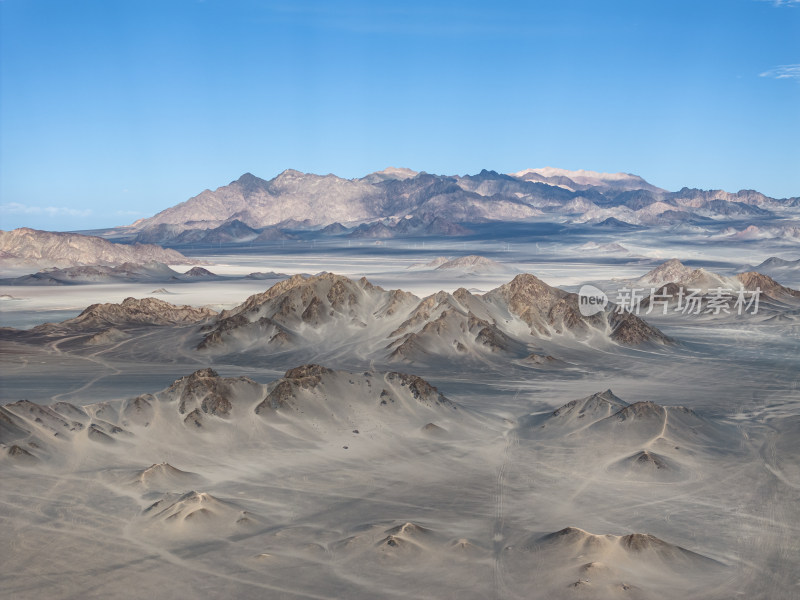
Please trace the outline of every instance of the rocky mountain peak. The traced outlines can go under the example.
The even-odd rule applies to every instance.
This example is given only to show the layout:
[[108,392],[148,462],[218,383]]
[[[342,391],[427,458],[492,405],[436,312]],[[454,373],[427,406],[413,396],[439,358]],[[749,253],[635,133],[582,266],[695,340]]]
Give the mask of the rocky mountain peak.
[[696,270],[686,266],[677,259],[673,258],[663,263],[646,274],[637,281],[637,284],[645,285],[660,286],[669,283],[676,283],[688,280],[694,275]]
[[509,307],[514,313],[519,314],[527,312],[532,305],[565,297],[568,293],[549,285],[530,273],[523,273],[516,276],[508,283],[493,291],[498,292],[507,300]]
[[795,290],[785,287],[767,275],[754,271],[741,273],[736,276],[745,289],[753,291],[758,289],[770,296],[775,297],[775,295],[786,295],[800,297],[800,291]]
[[332,370],[317,364],[308,364],[293,368],[287,371],[284,376],[285,379],[299,379],[309,377],[320,377],[334,372]]

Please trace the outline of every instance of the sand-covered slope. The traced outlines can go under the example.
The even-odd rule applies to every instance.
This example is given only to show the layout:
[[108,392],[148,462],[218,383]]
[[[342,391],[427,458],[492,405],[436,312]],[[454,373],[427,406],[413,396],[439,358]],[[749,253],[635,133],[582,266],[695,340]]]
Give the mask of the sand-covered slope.
[[[137,593],[171,590],[204,572],[244,597],[260,597],[266,590],[308,597],[373,597],[376,585],[389,586],[399,598],[444,597],[456,591],[459,597],[604,598],[721,598],[732,572],[714,539],[698,540],[678,521],[668,535],[649,533],[648,524],[663,530],[658,520],[638,517],[613,528],[603,518],[621,518],[604,505],[585,512],[579,496],[620,490],[618,504],[641,503],[644,497],[683,496],[700,480],[709,485],[721,476],[710,469],[712,456],[726,456],[738,431],[686,409],[663,407],[651,401],[627,403],[609,390],[564,404],[554,411],[508,419],[466,408],[417,375],[395,372],[347,372],[309,363],[289,370],[281,378],[265,384],[243,377],[223,377],[210,368],[199,369],[157,392],[80,406],[60,401],[49,407],[23,401],[0,407],[0,471],[5,479],[33,491],[35,510],[25,511],[15,495],[5,495],[16,549],[6,562],[28,578],[30,569],[19,560],[30,557],[35,536],[20,529],[42,523],[40,511],[60,525],[51,535],[76,534],[69,559],[74,568],[60,580],[74,591],[87,588],[91,568],[110,569],[125,555],[146,565],[151,574],[136,587]],[[62,569],[68,563],[43,546],[36,551]],[[50,594],[53,583],[41,578],[31,589]],[[568,519],[575,524],[555,531],[547,525]],[[95,576],[96,585],[108,590],[109,579]]]
[[[57,464],[78,460],[102,461],[107,453],[159,455],[150,453],[157,447],[168,449],[166,453],[198,444],[214,444],[219,452],[224,449],[240,451],[238,435],[265,435],[264,444],[269,447],[274,436],[294,438],[295,442],[329,444],[352,439],[354,430],[364,442],[403,436],[424,437],[435,427],[442,432],[465,432],[479,423],[480,419],[448,399],[421,377],[398,372],[376,372],[354,373],[333,370],[317,365],[306,365],[288,370],[283,378],[265,385],[244,377],[222,378],[211,368],[202,369],[179,379],[163,390],[120,401],[96,403],[80,407],[62,401],[50,407],[26,401],[20,401],[0,407],[0,444],[8,448],[17,447],[12,453]],[[153,482],[184,481],[183,475],[159,462],[132,478],[146,488],[153,487]]]

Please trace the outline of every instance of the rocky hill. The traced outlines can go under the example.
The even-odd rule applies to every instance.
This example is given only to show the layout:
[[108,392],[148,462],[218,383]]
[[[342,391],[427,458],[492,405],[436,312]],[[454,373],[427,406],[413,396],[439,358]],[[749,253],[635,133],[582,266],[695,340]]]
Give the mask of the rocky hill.
[[510,282],[483,295],[474,294],[463,288],[451,294],[443,291],[421,299],[400,290],[387,291],[363,279],[354,281],[342,276],[326,273],[312,277],[294,276],[276,284],[263,293],[252,296],[236,308],[221,313],[215,323],[208,325],[199,349],[215,353],[239,352],[249,348],[272,353],[312,348],[317,352],[348,348],[360,356],[403,361],[429,361],[434,357],[485,360],[494,356],[504,359],[525,359],[543,339],[558,344],[593,342],[629,345],[670,343],[670,338],[631,313],[618,314],[611,305],[603,312],[587,318],[580,314],[577,295],[548,285],[531,274],[520,274]]
[[157,262],[168,264],[195,264],[195,261],[186,257],[177,251],[150,244],[125,244],[113,243],[99,237],[70,233],[62,233],[43,231],[27,228],[21,228],[10,231],[0,231],[0,266],[9,268],[28,267],[67,267],[89,265],[116,266],[126,263],[142,263]]
[[170,325],[189,324],[206,322],[218,314],[214,311],[206,307],[181,306],[175,305],[156,298],[144,298],[138,299],[130,297],[118,304],[114,303],[95,304],[88,307],[77,317],[55,324],[49,323],[35,327],[31,331],[35,333],[49,332],[71,332],[82,333],[96,331],[111,327],[134,327],[146,325]]

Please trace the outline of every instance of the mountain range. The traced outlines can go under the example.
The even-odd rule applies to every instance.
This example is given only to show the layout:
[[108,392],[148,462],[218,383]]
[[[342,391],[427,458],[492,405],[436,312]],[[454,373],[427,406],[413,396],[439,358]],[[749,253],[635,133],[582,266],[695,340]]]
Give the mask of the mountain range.
[[196,266],[183,273],[174,270],[167,265],[159,262],[126,263],[116,266],[91,265],[60,268],[47,268],[35,273],[16,277],[0,279],[0,285],[25,286],[43,286],[112,283],[189,283],[203,281],[227,281],[247,279],[252,280],[279,279],[286,277],[285,274],[270,272],[256,272],[241,276],[228,276],[218,275],[202,267]]
[[[193,325],[193,350],[218,359],[233,354],[283,355],[281,360],[304,360],[317,356],[336,356],[343,352],[369,360],[425,364],[436,362],[489,363],[512,361],[527,365],[559,366],[558,353],[573,345],[605,347],[609,343],[631,346],[644,344],[669,345],[674,341],[631,311],[619,311],[613,303],[594,316],[581,315],[577,295],[549,285],[532,274],[522,273],[490,292],[480,293],[462,287],[452,292],[440,291],[423,298],[399,289],[386,290],[363,279],[355,280],[328,272],[316,275],[293,275],[252,296],[233,308],[217,313],[206,308],[179,307],[155,298],[127,299],[121,304],[108,303],[92,305],[77,317],[60,323],[40,325],[27,331],[4,329],[4,337],[15,339],[85,335],[87,343],[98,344],[124,339],[130,329],[154,326]],[[649,290],[670,296],[670,306],[678,301],[676,288],[699,289],[709,296],[717,287],[734,290],[761,290],[760,309],[765,315],[797,309],[800,293],[756,271],[727,276],[685,266],[673,258],[628,284],[643,290],[642,308],[650,307]],[[443,257],[413,269],[434,269],[481,266],[492,261],[473,256],[449,261]],[[197,267],[182,278],[214,276]]]
[[800,198],[775,199],[750,189],[733,193],[684,188],[674,193],[664,190],[635,175],[620,173],[612,174],[547,168],[504,174],[485,169],[476,175],[448,176],[391,168],[356,179],[344,179],[331,174],[316,175],[289,169],[267,181],[248,172],[227,185],[200,194],[151,217],[105,232],[106,236],[132,241],[180,245],[270,241],[290,238],[289,229],[318,229],[325,235],[345,235],[356,238],[373,238],[430,235],[466,235],[471,224],[493,221],[522,221],[539,217],[557,217],[577,223],[654,226],[707,222],[711,218],[742,219],[767,218],[800,207]]
[[[732,291],[745,290],[751,292],[758,290],[764,298],[776,301],[789,301],[794,303],[800,300],[800,292],[782,285],[769,276],[759,271],[751,270],[740,272],[733,276],[725,276],[702,268],[692,269],[676,259],[669,259],[643,276],[633,281],[632,285],[640,287],[646,291],[656,290],[657,293],[672,292],[678,288],[686,290],[698,290],[706,294],[711,294],[719,288]],[[793,267],[793,262],[772,258],[759,265],[768,268],[772,265]]]
[[[153,298],[127,299],[121,303],[93,304],[76,317],[59,323],[42,324],[29,330],[2,329],[2,338],[40,344],[57,338],[70,338],[69,346],[113,344],[136,335],[149,335],[161,326],[164,336],[188,340],[182,350],[216,361],[230,355],[272,356],[283,364],[319,357],[347,356],[387,364],[472,364],[476,367],[517,363],[526,367],[559,367],[559,361],[549,352],[568,352],[569,348],[672,345],[673,340],[630,312],[617,312],[611,303],[603,312],[590,316],[581,315],[577,295],[547,284],[531,274],[519,274],[509,282],[481,295],[460,287],[452,293],[441,291],[423,298],[402,290],[386,290],[362,278],[356,281],[330,272],[313,276],[293,275],[250,297],[236,307],[217,313],[209,309],[179,306]],[[183,327],[184,335],[169,334],[171,327]]]

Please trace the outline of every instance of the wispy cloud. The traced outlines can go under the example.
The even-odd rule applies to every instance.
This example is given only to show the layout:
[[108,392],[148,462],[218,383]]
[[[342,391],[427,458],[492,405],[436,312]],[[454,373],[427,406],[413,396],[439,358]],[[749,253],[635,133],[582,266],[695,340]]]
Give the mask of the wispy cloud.
[[759,0],[763,2],[768,2],[774,6],[778,7],[800,5],[800,0]]
[[778,79],[793,79],[800,80],[800,64],[794,64],[792,65],[783,65],[777,66],[764,72],[760,73],[760,77],[766,77]]
[[72,217],[89,217],[92,213],[92,209],[78,209],[66,207],[46,206],[46,207],[27,205],[14,202],[0,205],[0,213],[11,214],[40,215],[45,215],[49,217],[67,216]]

